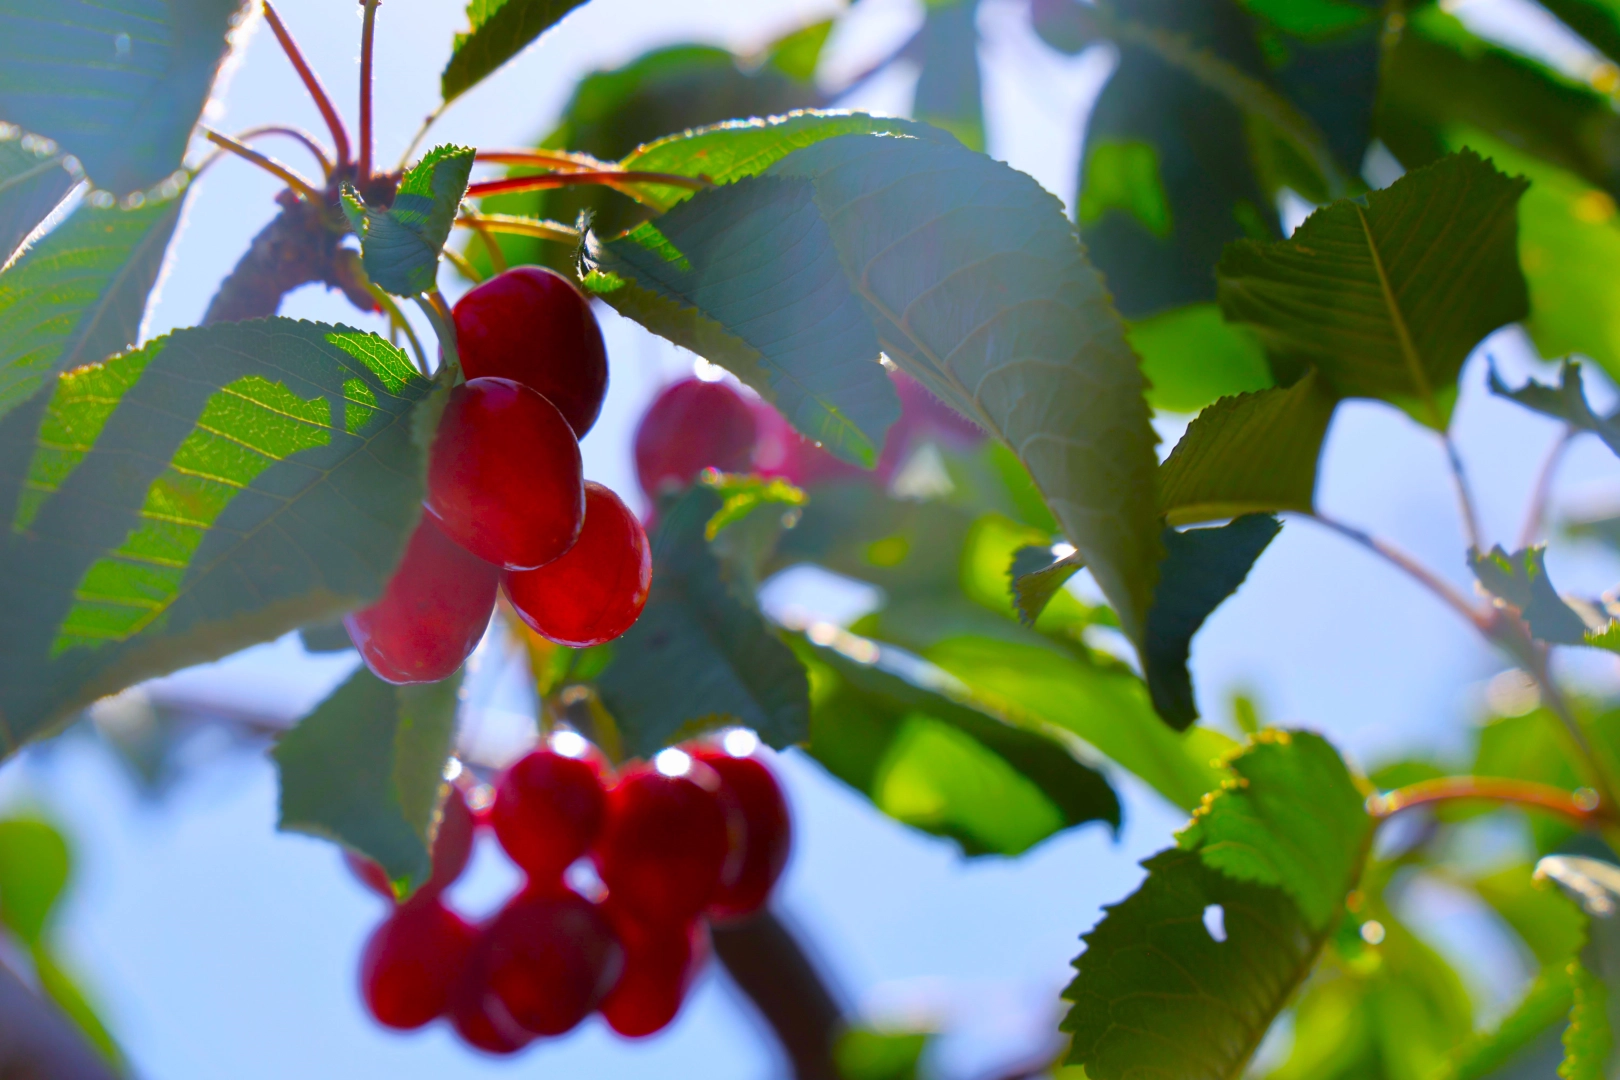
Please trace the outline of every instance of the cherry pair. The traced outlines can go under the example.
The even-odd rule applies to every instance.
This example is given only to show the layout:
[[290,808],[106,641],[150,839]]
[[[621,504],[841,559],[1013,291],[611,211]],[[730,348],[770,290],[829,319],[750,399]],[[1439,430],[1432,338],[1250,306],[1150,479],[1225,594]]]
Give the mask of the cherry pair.
[[450,390],[431,446],[424,513],[381,599],[345,619],[351,638],[375,674],[391,683],[438,682],[459,668],[483,634],[501,586],[520,617],[538,633],[557,643],[581,648],[612,640],[633,624],[646,602],[651,580],[650,551],[644,531],[632,512],[609,488],[583,479],[579,442],[598,416],[607,385],[606,349],[588,301],[566,278],[546,268],[520,266],[471,289],[454,307],[457,341],[466,382]]

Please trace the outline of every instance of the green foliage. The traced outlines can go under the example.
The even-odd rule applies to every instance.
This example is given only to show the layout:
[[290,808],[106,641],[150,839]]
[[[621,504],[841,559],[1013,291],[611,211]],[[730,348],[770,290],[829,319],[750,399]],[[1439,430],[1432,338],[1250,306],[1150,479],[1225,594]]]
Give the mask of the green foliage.
[[442,101],[447,104],[494,72],[586,0],[471,0],[466,9],[469,29],[456,34],[450,58],[440,78]]
[[1608,861],[1576,856],[1550,856],[1537,863],[1536,877],[1552,879],[1588,917],[1587,941],[1569,970],[1573,1002],[1564,1036],[1565,1058],[1559,1070],[1560,1080],[1596,1080],[1613,1075],[1616,1066],[1615,1033],[1620,1026],[1620,995],[1614,991],[1620,976],[1620,867]]
[[451,752],[455,730],[459,677],[420,686],[390,686],[363,666],[278,742],[273,752],[280,778],[279,829],[326,837],[372,859],[384,869],[402,897],[421,885],[432,871],[430,851],[444,790],[444,769]]
[[1469,565],[1480,584],[1493,595],[1519,609],[1534,636],[1544,641],[1562,644],[1582,644],[1586,642],[1587,627],[1578,614],[1565,603],[1551,583],[1544,565],[1544,546],[1536,546],[1507,553],[1498,545],[1485,555],[1470,550]]
[[1221,305],[1228,318],[1254,327],[1265,343],[1274,370],[1289,383],[1314,366],[1330,389],[1340,397],[1366,397],[1393,402],[1430,427],[1445,429],[1455,400],[1457,375],[1467,354],[1490,330],[1523,317],[1528,311],[1526,288],[1517,261],[1514,207],[1527,184],[1504,176],[1474,154],[1464,152],[1407,175],[1386,190],[1370,193],[1365,203],[1343,200],[1314,213],[1290,239],[1265,246],[1245,240],[1230,247],[1219,263]]
[[354,189],[346,188],[343,195],[344,210],[361,241],[363,266],[369,279],[384,290],[402,296],[417,295],[435,289],[439,257],[466,190],[474,156],[473,149],[447,145],[436,147],[406,172],[391,205],[383,212],[366,209]]
[[413,408],[431,389],[398,351],[374,335],[336,326],[273,319],[182,330],[112,360],[67,372],[0,420],[0,504],[9,520],[0,544],[9,573],[0,579],[0,741],[8,753],[89,701],[150,676],[214,658],[365,603],[380,593],[421,510],[420,448],[410,439]]
[[0,418],[39,390],[52,375],[104,359],[133,345],[150,295],[181,213],[181,198],[165,202],[154,200],[133,211],[84,204],[0,275]]
[[170,0],[162,5],[126,0],[98,4],[87,0],[55,0],[44,8],[30,0],[3,0],[0,13],[0,119],[52,139],[79,159],[93,184],[119,195],[154,185],[178,169],[192,131],[228,51],[228,35],[244,16],[242,0]]
[[1529,1048],[1565,1023],[1573,1005],[1573,991],[1569,970],[1549,968],[1539,975],[1512,1011],[1488,1032],[1478,1033],[1456,1047],[1442,1072],[1438,1074],[1441,1080],[1482,1080],[1509,1065]]
[[51,914],[67,883],[70,869],[70,855],[66,841],[54,827],[41,820],[29,818],[10,818],[0,821],[0,922],[26,946],[32,948],[43,943]]
[[1150,384],[1148,399],[1155,408],[1181,413],[1197,412],[1220,398],[1265,389],[1274,383],[1260,340],[1246,327],[1225,322],[1216,303],[1191,304],[1132,322],[1127,337]]
[[1531,380],[1516,391],[1504,385],[1493,366],[1488,375],[1489,387],[1493,393],[1509,398],[1531,410],[1565,422],[1575,429],[1596,434],[1612,452],[1620,455],[1620,425],[1613,416],[1602,417],[1594,413],[1587,401],[1582,381],[1580,363],[1567,359],[1560,370],[1560,385],[1556,388]]
[[985,141],[977,31],[978,0],[936,0],[927,4],[923,25],[914,42],[920,65],[911,113],[919,120],[950,132],[971,149],[984,151]]
[[25,144],[20,131],[13,129],[9,134],[0,127],[0,266],[4,266],[24,240],[67,195],[76,180],[64,165],[64,156],[60,151],[48,152]]
[[931,1041],[930,1034],[919,1032],[891,1033],[862,1028],[852,1028],[841,1033],[834,1044],[833,1056],[841,1080],[918,1080],[920,1059]]
[[1016,552],[1009,570],[1013,600],[1021,622],[1032,626],[1065,583],[1083,568],[1083,561],[1073,552],[1055,560],[1049,547],[1023,547]]

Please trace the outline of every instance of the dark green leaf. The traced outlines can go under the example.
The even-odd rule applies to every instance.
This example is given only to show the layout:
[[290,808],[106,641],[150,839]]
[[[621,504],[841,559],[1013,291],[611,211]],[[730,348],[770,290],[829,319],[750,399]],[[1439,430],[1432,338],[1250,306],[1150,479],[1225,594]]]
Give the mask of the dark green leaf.
[[627,755],[646,758],[711,719],[716,727],[726,718],[755,729],[768,744],[781,748],[808,738],[809,689],[802,666],[757,610],[752,591],[712,554],[704,529],[723,504],[719,493],[700,485],[660,510],[660,525],[653,543],[653,587],[646,607],[638,622],[611,646],[611,659],[597,680],[601,697],[617,725]]
[[1322,444],[1337,402],[1313,370],[1308,372],[1291,387],[1266,389],[1220,400],[1199,414],[1160,469],[1160,506],[1170,524],[1187,524],[1222,519],[1255,512],[1289,510],[1310,513],[1314,506],[1314,492]]
[[31,953],[36,978],[41,988],[110,1064],[122,1074],[128,1070],[120,1048],[75,979],[66,971],[53,953],[43,946],[36,946]]
[[363,266],[371,281],[388,292],[408,297],[435,289],[439,257],[466,189],[474,156],[473,149],[446,145],[436,147],[406,172],[391,205],[384,211],[367,210],[351,188],[344,191],[344,207],[356,232],[361,237]]
[[1612,60],[1620,60],[1620,9],[1610,0],[1542,0],[1540,4]]
[[1055,559],[1049,547],[1026,547],[1018,550],[1009,569],[1014,604],[1021,621],[1032,626],[1052,599],[1068,580],[1084,566],[1076,552]]
[[1586,644],[1587,627],[1583,620],[1558,594],[1551,583],[1544,565],[1544,545],[1516,550],[1510,555],[1498,545],[1485,555],[1471,549],[1467,562],[1480,584],[1493,595],[1519,609],[1534,636],[1544,641],[1560,644]]
[[432,389],[399,351],[374,335],[338,326],[268,319],[182,330],[119,357],[67,373],[0,419],[0,507],[9,525],[0,536],[0,554],[10,571],[0,579],[0,743],[8,753],[78,707],[144,678],[202,662],[357,607],[380,594],[421,511],[421,449],[412,442],[413,407]]
[[444,791],[444,769],[453,747],[459,677],[427,685],[396,686],[385,683],[363,666],[278,742],[273,752],[280,778],[279,828],[328,838],[377,862],[404,895],[425,881],[432,870],[430,850]]
[[346,651],[354,647],[344,623],[340,620],[332,620],[299,628],[300,640],[307,651],[314,653],[329,653]]
[[925,20],[917,41],[921,68],[915,92],[912,114],[919,120],[949,131],[969,148],[982,151],[985,146],[977,29],[978,0],[938,0],[927,5]]
[[1519,389],[1511,389],[1502,382],[1493,364],[1488,373],[1488,384],[1493,393],[1509,398],[1531,410],[1563,421],[1576,429],[1596,434],[1612,452],[1620,456],[1620,422],[1614,417],[1600,417],[1592,411],[1585,396],[1580,366],[1577,361],[1565,360],[1560,372],[1560,385],[1556,388],[1531,380]]
[[0,419],[39,389],[52,375],[104,359],[133,345],[152,289],[180,215],[181,198],[150,202],[137,209],[101,208],[85,203],[0,276]]
[[1260,390],[1275,384],[1258,337],[1248,328],[1226,322],[1215,303],[1199,303],[1177,308],[1131,323],[1127,339],[1140,358],[1143,372],[1149,381],[1148,399],[1157,408],[1180,413],[1194,413],[1223,397]]
[[919,1062],[931,1039],[929,1034],[921,1032],[890,1033],[855,1027],[840,1034],[832,1051],[841,1080],[916,1080],[919,1073]]
[[1227,318],[1252,325],[1264,340],[1275,371],[1287,382],[1313,365],[1334,394],[1391,401],[1434,428],[1445,428],[1455,399],[1457,374],[1470,350],[1489,332],[1528,313],[1526,286],[1517,263],[1515,206],[1527,183],[1502,175],[1476,155],[1464,151],[1404,177],[1388,189],[1369,194],[1365,206],[1346,199],[1316,212],[1287,240],[1267,245],[1244,241],[1230,246],[1219,265],[1221,304]]
[[0,0],[0,119],[54,140],[79,159],[94,185],[121,194],[154,185],[178,169],[191,134],[229,48],[228,36],[244,16],[242,0],[115,0],[109,4],[80,0],[55,0],[43,6],[31,0]]
[[868,796],[880,809],[907,824],[956,839],[968,854],[1019,854],[1063,828],[1103,820],[1118,829],[1120,804],[1104,777],[1075,757],[1073,736],[1051,724],[996,715],[946,672],[893,648],[841,633],[826,636],[826,646],[803,641],[800,652],[810,667],[813,688],[810,751],[827,769]]
[[1256,560],[1280,530],[1280,522],[1267,514],[1246,514],[1221,527],[1163,532],[1167,551],[1153,605],[1148,614],[1142,649],[1143,664],[1152,701],[1160,717],[1177,730],[1185,730],[1199,716],[1187,667],[1192,637],[1215,609],[1241,585]]
[[1248,748],[1228,763],[1238,778],[1207,799],[1177,838],[1182,850],[1198,850],[1205,864],[1233,879],[1274,887],[1290,895],[1313,931],[1329,930],[1359,876],[1373,822],[1365,808],[1365,797],[1335,749],[1323,737],[1309,732],[1268,729],[1253,737]]
[[70,871],[70,854],[66,841],[56,829],[44,821],[28,818],[0,819],[0,922],[28,947],[42,943],[51,914],[67,883]]
[[64,156],[60,151],[46,152],[39,149],[14,128],[9,133],[0,125],[0,266],[5,265],[27,237],[66,196],[77,180],[64,165]]
[[471,0],[466,9],[469,29],[456,34],[450,59],[441,75],[442,101],[447,104],[494,72],[586,0]]

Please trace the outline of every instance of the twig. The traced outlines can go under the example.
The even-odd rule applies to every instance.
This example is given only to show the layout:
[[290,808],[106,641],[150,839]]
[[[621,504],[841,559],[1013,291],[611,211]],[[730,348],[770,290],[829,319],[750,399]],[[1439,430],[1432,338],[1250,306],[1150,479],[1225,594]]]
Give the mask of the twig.
[[324,202],[324,195],[309,181],[288,167],[230,137],[202,126],[198,126],[205,137],[216,145],[244,159],[281,180],[311,203],[318,205]]
[[583,153],[537,149],[480,149],[475,152],[475,162],[541,167],[582,171],[618,171],[618,166]]
[[267,21],[277,39],[315,103],[333,138],[337,165],[340,169],[350,163],[350,145],[347,132],[335,107],[316,74],[307,63],[293,38],[269,0],[264,0],[263,7]]
[[449,366],[452,374],[459,373],[460,367],[453,315],[449,306],[437,288],[423,296],[418,296],[413,299],[425,313],[433,327],[440,346],[441,368]]
[[578,244],[580,236],[578,230],[559,223],[514,215],[496,214],[463,214],[453,221],[456,226],[474,229],[483,232],[504,233],[534,237],[574,245]]
[[441,104],[426,116],[423,122],[402,153],[396,167],[396,171],[404,171],[412,155],[427,133],[443,112],[446,104]]
[[802,947],[783,923],[768,908],[742,922],[713,927],[714,951],[732,979],[749,998],[771,1028],[790,1060],[795,1080],[839,1080],[840,1075],[833,1057],[833,1045],[844,1021],[839,1006]]
[[1490,633],[1490,616],[1473,605],[1456,589],[1400,549],[1359,529],[1314,511],[1304,516],[1368,549],[1409,575],[1442,600],[1483,633]]
[[485,249],[493,271],[497,274],[505,272],[508,268],[507,260],[492,232],[480,219],[475,209],[464,202],[460,209],[461,218],[455,223],[460,224],[462,218],[468,219],[465,227],[471,227],[477,234]]
[[1555,475],[1563,453],[1577,432],[1574,428],[1566,425],[1561,435],[1553,444],[1544,461],[1533,489],[1525,520],[1520,532],[1517,546],[1522,549],[1531,545],[1541,533]]
[[1383,819],[1412,807],[1450,801],[1477,800],[1513,804],[1539,809],[1565,817],[1585,827],[1612,817],[1613,809],[1603,804],[1598,795],[1589,789],[1572,792],[1549,785],[1497,777],[1455,776],[1424,781],[1369,797],[1367,809],[1372,816]]
[[359,103],[359,153],[356,178],[358,183],[365,184],[371,179],[373,155],[373,139],[372,92],[374,44],[376,13],[380,0],[362,0],[364,10],[361,41]]
[[469,185],[466,194],[470,199],[493,195],[555,189],[584,184],[596,184],[612,186],[639,184],[656,184],[700,190],[713,186],[711,182],[705,179],[663,173],[620,170],[595,170],[589,171],[563,172],[476,182]]
[[468,259],[459,252],[447,246],[441,249],[444,257],[454,265],[465,277],[476,283],[481,283],[485,280],[484,275],[479,272]]
[[234,138],[243,143],[261,135],[282,135],[296,140],[304,145],[319,161],[324,175],[330,180],[334,167],[331,157],[324,147],[309,133],[291,126],[270,124],[251,127],[237,133]]
[[1470,546],[1474,550],[1484,552],[1480,521],[1462,460],[1452,437],[1447,431],[1442,436],[1460,507],[1461,514]]

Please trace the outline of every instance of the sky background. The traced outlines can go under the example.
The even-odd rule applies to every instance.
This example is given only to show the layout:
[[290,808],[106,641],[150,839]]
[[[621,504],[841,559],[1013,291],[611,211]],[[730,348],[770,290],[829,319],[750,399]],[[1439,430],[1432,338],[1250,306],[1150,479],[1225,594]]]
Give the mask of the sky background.
[[[511,1061],[480,1058],[438,1027],[411,1036],[384,1032],[365,1018],[355,988],[356,957],[381,905],[348,877],[331,845],[275,831],[275,775],[267,759],[201,740],[188,751],[200,762],[162,801],[144,800],[121,766],[94,740],[71,734],[0,766],[0,811],[29,807],[59,822],[77,846],[78,872],[59,928],[64,948],[142,1077],[163,1080],[520,1075],[677,1076],[754,1080],[776,1071],[772,1045],[718,973],[710,971],[670,1031],[634,1045],[615,1038],[597,1021]],[[857,1015],[885,1022],[928,1019],[947,1030],[931,1064],[947,1080],[986,1077],[1049,1039],[1078,935],[1141,877],[1135,861],[1166,845],[1182,817],[1123,776],[1127,823],[1117,841],[1099,827],[1068,832],[1019,859],[962,860],[951,845],[890,822],[799,753],[778,759],[796,815],[798,846],[779,894],[779,910],[804,933],[840,995]],[[1323,730],[1365,766],[1420,748],[1462,749],[1483,707],[1485,682],[1503,666],[1456,616],[1377,559],[1307,521],[1291,520],[1242,588],[1196,638],[1192,664],[1207,719],[1224,725],[1231,692],[1252,692],[1270,721]],[[701,40],[748,51],[837,8],[814,0],[596,0],[449,110],[433,138],[486,146],[520,145],[549,130],[576,79],[662,44]],[[1323,459],[1318,501],[1324,511],[1394,540],[1466,591],[1463,537],[1440,445],[1397,411],[1354,401],[1339,408]],[[1071,200],[1085,107],[1112,68],[1107,49],[1062,58],[1036,41],[1016,4],[986,0],[981,20],[990,152]],[[1526,500],[1558,425],[1485,394],[1485,356],[1493,356],[1512,381],[1539,370],[1516,329],[1492,336],[1468,364],[1454,430],[1477,491],[1487,537],[1513,546]],[[196,322],[218,282],[273,212],[274,182],[239,161],[224,160],[196,184],[147,336]],[[463,13],[453,0],[387,0],[378,21],[378,159],[391,162],[436,100],[437,77]],[[628,442],[635,420],[661,384],[692,371],[692,358],[600,308],[613,379],[603,417],[583,444],[587,475],[635,497]],[[227,702],[292,719],[311,706],[352,669],[353,655],[313,658],[291,638],[164,681],[164,693]],[[319,120],[267,29],[254,28],[208,121],[226,132],[277,120],[320,130]],[[1479,915],[1442,889],[1415,889],[1412,914],[1475,980],[1482,1009],[1500,1008],[1523,969],[1479,932]],[[352,114],[357,72],[358,7],[333,0],[281,0],[280,11],[343,109]],[[887,53],[920,23],[920,2],[863,0],[833,37],[822,73],[832,83]],[[498,651],[484,654],[464,733],[484,756],[514,752],[525,734],[521,697],[504,690]],[[1620,500],[1615,460],[1592,439],[1579,440],[1561,467],[1553,515],[1590,512]],[[767,588],[767,607],[799,606],[839,620],[859,615],[868,594],[824,575],[800,573]],[[1563,541],[1547,560],[1562,589],[1597,594],[1620,580],[1620,562],[1602,551]],[[494,907],[516,878],[497,853],[483,848],[453,897],[474,914]],[[312,286],[289,297],[282,314],[372,326],[337,295]],[[908,109],[914,74],[898,69],[844,104],[890,114]],[[1521,29],[1529,16],[1511,0],[1472,0],[1459,8],[1479,25]],[[1591,59],[1580,47],[1544,27],[1538,48],[1570,71]],[[1613,658],[1587,657],[1567,674],[1588,686],[1614,688]],[[1167,451],[1187,418],[1160,418]],[[294,147],[277,144],[274,153],[309,170]]]

